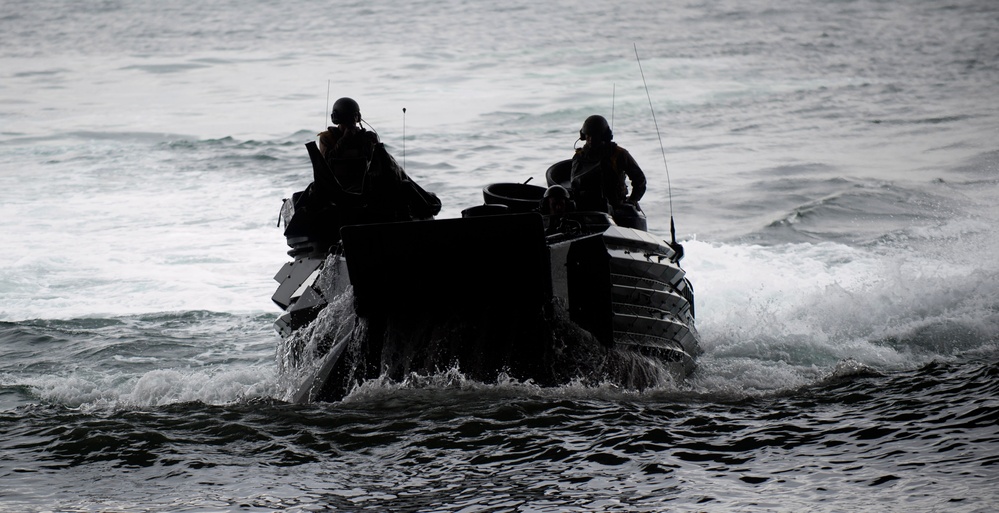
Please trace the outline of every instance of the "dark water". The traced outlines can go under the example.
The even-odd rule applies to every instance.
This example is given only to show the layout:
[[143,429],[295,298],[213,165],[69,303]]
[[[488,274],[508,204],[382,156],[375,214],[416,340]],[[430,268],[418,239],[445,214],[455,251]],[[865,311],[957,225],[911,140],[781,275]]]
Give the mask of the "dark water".
[[905,509],[987,511],[995,504],[999,438],[999,368],[993,354],[969,358],[960,364],[933,363],[909,372],[881,373],[844,363],[833,375],[808,387],[762,396],[668,390],[638,393],[609,389],[538,389],[521,383],[492,386],[463,382],[458,374],[391,386],[373,384],[342,404],[297,406],[261,399],[221,406],[182,402],[155,408],[89,412],[58,405],[27,405],[0,413],[5,484],[4,505],[8,510],[31,509],[41,501],[56,509],[207,511],[288,509],[366,511],[582,511],[757,510],[901,511]]
[[[999,136],[999,5],[990,0],[885,2],[877,0],[685,3],[561,1],[482,4],[466,0],[321,4],[74,1],[6,1],[0,9],[0,445],[0,511],[451,511],[996,511],[999,507],[997,368],[999,364]],[[547,166],[570,156],[581,121],[603,113],[650,178],[643,206],[652,231],[666,236],[672,213],[687,255],[682,263],[697,292],[698,327],[705,351],[691,379],[639,392],[586,381],[551,390],[509,380],[485,383],[468,380],[459,369],[368,383],[342,402],[296,406],[286,402],[295,380],[280,371],[272,276],[288,258],[277,220],[281,199],[306,186],[312,174],[303,145],[325,126],[329,100],[350,95],[409,174],[443,198],[445,218],[480,203],[486,183],[540,181]]]

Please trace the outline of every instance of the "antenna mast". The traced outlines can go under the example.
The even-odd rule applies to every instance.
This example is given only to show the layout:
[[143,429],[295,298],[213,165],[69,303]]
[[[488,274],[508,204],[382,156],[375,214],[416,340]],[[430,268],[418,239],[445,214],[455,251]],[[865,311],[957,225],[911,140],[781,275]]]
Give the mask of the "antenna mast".
[[[637,47],[637,43],[633,43],[636,57],[648,99],[652,116],[656,130],[663,159],[667,179],[670,215],[670,228],[672,245],[675,249],[680,246],[676,242],[675,229],[673,213],[671,186],[666,155],[661,135],[655,115],[652,101],[642,67]],[[682,258],[682,246],[678,253]]]
[[330,114],[329,106],[330,90],[330,80],[328,79],[327,89],[326,106],[326,110],[324,114],[324,119],[323,126],[324,130],[327,125],[325,120]]

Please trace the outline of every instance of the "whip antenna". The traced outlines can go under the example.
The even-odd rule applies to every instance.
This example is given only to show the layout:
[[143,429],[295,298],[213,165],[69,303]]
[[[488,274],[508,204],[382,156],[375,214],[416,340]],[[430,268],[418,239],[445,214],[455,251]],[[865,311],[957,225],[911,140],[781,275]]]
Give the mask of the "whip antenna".
[[613,131],[614,118],[614,114],[616,99],[616,83],[614,83],[612,87],[612,113],[611,118],[610,127]]
[[407,168],[406,167],[406,113],[407,109],[404,107],[402,108],[403,116],[403,169]]
[[651,112],[660,146],[666,172],[671,216],[671,220],[673,215],[672,206],[671,187],[666,157],[661,135],[655,115],[652,101],[642,67],[637,48],[637,44],[634,45],[636,58],[640,71],[649,102]]
[[676,245],[675,231],[672,202],[671,186],[666,155],[657,121],[655,115],[652,101],[642,67],[636,44],[634,44],[634,48],[636,57],[648,99],[656,131],[660,146],[667,178],[668,191],[670,214],[670,228],[672,241],[672,245]]
[[326,100],[326,110],[324,114],[324,120],[323,125],[324,129],[327,126],[325,121],[326,117],[330,115],[329,105],[330,91],[330,80],[328,79],[327,95]]

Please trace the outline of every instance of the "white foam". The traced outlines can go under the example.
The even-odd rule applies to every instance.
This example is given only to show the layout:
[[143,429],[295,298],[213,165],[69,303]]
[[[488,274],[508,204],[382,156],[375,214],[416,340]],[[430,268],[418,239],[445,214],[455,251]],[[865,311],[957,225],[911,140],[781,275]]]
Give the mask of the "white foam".
[[272,398],[277,394],[275,370],[272,366],[231,366],[202,369],[166,369],[150,371],[138,375],[80,370],[63,375],[50,375],[19,379],[21,385],[29,387],[35,397],[43,402],[84,409],[128,409],[156,407],[187,402],[199,402],[207,404],[228,404],[258,398]]
[[[999,277],[992,264],[953,264],[946,255],[903,251],[876,251],[830,243],[768,246],[719,244],[692,241],[685,243],[688,255],[684,263],[695,288],[698,326],[706,353],[700,363],[701,384],[708,387],[731,387],[766,390],[795,387],[824,376],[839,362],[850,359],[875,369],[888,370],[912,368],[935,358],[945,358],[995,339],[999,326],[995,311]],[[942,326],[943,338],[934,338],[925,331]]]

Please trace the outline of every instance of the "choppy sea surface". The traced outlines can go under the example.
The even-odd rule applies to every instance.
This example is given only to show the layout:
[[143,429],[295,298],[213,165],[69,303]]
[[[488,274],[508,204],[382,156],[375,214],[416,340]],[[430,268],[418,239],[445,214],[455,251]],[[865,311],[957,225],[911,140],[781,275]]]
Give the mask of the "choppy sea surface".
[[[0,7],[0,424],[0,511],[399,511],[450,512],[667,511],[994,511],[999,509],[999,258],[999,4],[991,0],[739,2],[556,1],[204,2],[7,0]],[[694,286],[704,354],[690,380],[641,391],[580,383],[548,389],[509,379],[491,384],[467,380],[459,368],[397,382],[372,381],[337,403],[290,405],[288,381],[278,372],[272,276],[289,257],[277,219],[281,200],[308,185],[312,171],[303,145],[326,126],[328,105],[341,95],[358,99],[364,116],[411,176],[442,198],[444,218],[481,203],[486,183],[543,179],[546,167],[571,155],[581,120],[596,112],[612,120],[616,140],[634,155],[650,179],[643,205],[652,231],[667,237],[671,213],[687,254],[683,264]]]

